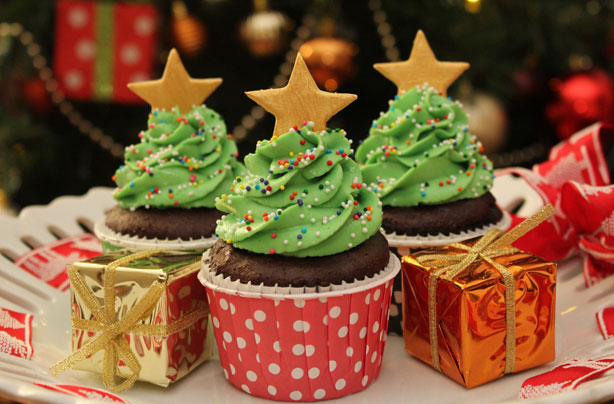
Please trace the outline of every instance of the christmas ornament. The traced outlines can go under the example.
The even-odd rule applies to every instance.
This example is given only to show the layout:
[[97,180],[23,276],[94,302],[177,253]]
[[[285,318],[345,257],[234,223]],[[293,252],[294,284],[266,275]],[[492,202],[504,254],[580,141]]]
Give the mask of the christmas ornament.
[[407,61],[398,62],[380,63],[374,64],[374,68],[391,81],[396,84],[399,94],[417,85],[422,85],[426,82],[436,89],[444,95],[446,94],[448,88],[463,72],[469,68],[469,64],[464,62],[441,62],[437,60],[422,30],[419,30],[416,35],[410,56]]
[[54,72],[58,81],[59,91],[68,98],[84,100],[99,100],[129,103],[140,102],[139,98],[126,88],[126,83],[149,78],[153,70],[154,51],[156,44],[156,30],[158,18],[158,9],[150,4],[134,3],[94,2],[78,0],[59,0],[56,4],[56,25]]
[[477,92],[466,97],[462,97],[459,99],[463,104],[465,111],[468,115],[469,131],[477,137],[482,143],[486,154],[492,153],[500,151],[505,144],[507,135],[508,124],[507,115],[505,109],[499,100],[490,94]]
[[273,138],[286,132],[291,128],[307,121],[314,122],[313,131],[320,131],[325,130],[328,119],[343,109],[358,97],[353,94],[331,93],[320,90],[314,81],[300,53],[298,52],[293,70],[288,83],[285,87],[278,89],[261,90],[246,92],[247,96],[275,116],[276,122],[273,134]]
[[198,18],[189,15],[185,3],[181,0],[175,0],[172,4],[172,10],[171,33],[174,45],[180,50],[182,54],[190,58],[194,57],[200,53],[206,45],[208,36],[205,25]]
[[178,107],[180,111],[187,112],[195,105],[200,105],[222,82],[222,78],[202,79],[194,79],[189,76],[176,50],[172,49],[169,55],[162,78],[155,80],[128,84],[129,89],[135,93],[141,98],[151,105],[152,109],[163,109],[170,110],[175,107]]
[[45,86],[45,82],[39,78],[34,78],[21,84],[21,90],[24,98],[28,104],[37,115],[45,115],[52,109],[53,105],[51,98]]
[[319,37],[306,42],[301,46],[300,51],[314,79],[317,83],[328,91],[336,91],[342,83],[353,76],[356,71],[356,67],[354,58],[358,51],[357,46],[343,39],[331,37]]
[[285,15],[279,12],[269,10],[267,0],[254,0],[254,13],[246,18],[241,25],[240,32],[240,36],[246,45],[251,55],[255,57],[265,57],[279,52],[286,45],[288,38],[288,34],[292,27],[292,21]]
[[566,139],[575,132],[592,123],[599,121],[610,123],[614,122],[614,85],[612,76],[604,71],[598,69],[588,72],[575,74],[565,79],[551,79],[550,84],[556,95],[556,99],[546,107],[546,114],[548,119],[555,128],[558,136],[562,139]]

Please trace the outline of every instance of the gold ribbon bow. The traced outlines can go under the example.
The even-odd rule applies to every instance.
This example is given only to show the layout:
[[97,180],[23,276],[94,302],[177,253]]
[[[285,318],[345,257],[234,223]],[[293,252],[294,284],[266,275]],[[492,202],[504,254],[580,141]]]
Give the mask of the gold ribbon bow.
[[[56,375],[72,367],[77,363],[102,349],[105,351],[103,363],[103,382],[106,388],[114,392],[120,392],[129,389],[139,377],[141,368],[124,335],[126,333],[133,333],[155,337],[163,337],[185,329],[208,314],[204,308],[196,310],[169,325],[136,324],[151,313],[165,290],[165,278],[161,276],[155,281],[145,295],[119,322],[115,310],[115,271],[118,267],[126,265],[134,260],[150,257],[164,250],[151,250],[133,254],[116,260],[107,265],[104,270],[104,307],[101,307],[81,276],[72,265],[67,269],[72,289],[81,296],[87,308],[94,314],[95,320],[87,320],[72,317],[72,328],[100,333],[80,349],[74,352],[69,356],[51,367],[52,374]],[[115,378],[118,374],[118,363],[121,359],[132,373],[121,383],[116,385]]]
[[459,243],[450,244],[450,246],[466,252],[451,255],[437,254],[418,256],[417,261],[421,264],[439,268],[429,274],[428,299],[429,336],[431,349],[432,365],[436,370],[441,371],[439,360],[438,343],[436,293],[438,279],[451,280],[468,268],[475,260],[484,260],[494,267],[503,277],[505,288],[506,320],[506,352],[505,373],[510,373],[514,370],[516,357],[515,314],[515,288],[513,274],[507,268],[493,260],[493,258],[518,251],[511,244],[554,214],[556,209],[549,203],[533,215],[506,233],[498,229],[491,230],[470,247]]

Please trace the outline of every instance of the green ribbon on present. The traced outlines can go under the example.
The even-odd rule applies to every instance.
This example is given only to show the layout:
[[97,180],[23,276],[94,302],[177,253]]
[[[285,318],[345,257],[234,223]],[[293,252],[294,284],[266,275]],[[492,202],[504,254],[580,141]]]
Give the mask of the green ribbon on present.
[[113,92],[113,67],[114,63],[113,52],[115,42],[114,11],[114,2],[97,2],[95,27],[96,31],[96,51],[94,71],[94,87],[93,85],[94,98],[100,100],[107,100],[111,99]]

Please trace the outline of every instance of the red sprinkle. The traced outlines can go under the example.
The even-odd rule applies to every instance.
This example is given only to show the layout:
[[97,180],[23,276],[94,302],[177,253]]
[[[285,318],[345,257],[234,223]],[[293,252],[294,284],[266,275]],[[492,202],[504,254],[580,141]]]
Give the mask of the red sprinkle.
[[270,254],[275,254],[275,249],[271,248],[269,251]]
[[301,139],[300,142],[301,145],[303,145],[307,142],[303,139]]
[[358,205],[358,201],[355,201],[353,202],[355,206]]
[[175,201],[174,204],[176,207],[178,205],[178,201]]
[[446,181],[447,184],[451,184],[451,180],[449,179],[447,180]]
[[332,166],[333,162],[330,160],[328,160],[327,163],[328,166]]
[[271,236],[274,240],[277,236],[276,233],[272,233]]
[[250,231],[251,229],[250,225],[249,227],[248,225],[246,228],[247,231]]
[[441,186],[445,185],[444,184],[443,181],[440,181],[439,184]]

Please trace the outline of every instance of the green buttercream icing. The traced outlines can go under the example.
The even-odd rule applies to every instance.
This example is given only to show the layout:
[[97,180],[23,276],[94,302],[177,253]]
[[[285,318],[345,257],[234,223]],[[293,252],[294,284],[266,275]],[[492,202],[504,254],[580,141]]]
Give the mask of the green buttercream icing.
[[475,198],[485,194],[493,185],[492,162],[481,153],[482,147],[475,137],[468,132],[467,117],[459,103],[440,95],[430,86],[413,88],[391,101],[389,109],[373,122],[368,138],[356,149],[356,160],[360,163],[365,182],[378,193],[384,206],[412,207],[421,204],[440,204],[467,198]]
[[177,207],[184,208],[205,207],[214,208],[216,197],[229,190],[235,178],[246,173],[245,167],[236,160],[238,154],[236,145],[227,135],[225,123],[219,114],[203,105],[195,107],[186,114],[180,114],[176,108],[171,111],[155,111],[150,114],[148,122],[148,129],[140,133],[141,143],[127,147],[125,153],[125,163],[115,172],[114,179],[118,187],[114,196],[122,208],[154,207],[158,208]]
[[349,157],[352,152],[350,143],[343,130],[311,131],[312,123],[299,129],[294,129],[276,138],[260,142],[255,152],[245,157],[245,163],[251,175],[235,180],[233,195],[224,195],[216,202],[216,207],[227,214],[218,223],[216,231],[218,236],[237,247],[257,253],[277,254],[302,257],[331,255],[351,249],[375,234],[381,226],[382,214],[381,205],[376,195],[363,184],[359,165]]

